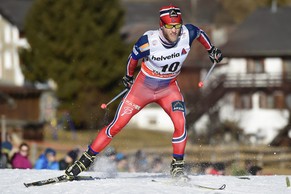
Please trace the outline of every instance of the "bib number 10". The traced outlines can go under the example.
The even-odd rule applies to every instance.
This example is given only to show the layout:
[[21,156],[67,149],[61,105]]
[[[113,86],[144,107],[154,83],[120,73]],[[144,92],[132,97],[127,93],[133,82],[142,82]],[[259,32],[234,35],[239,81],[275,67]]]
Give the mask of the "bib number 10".
[[180,62],[175,62],[169,65],[168,64],[164,66],[162,66],[162,72],[176,72],[176,71],[178,68],[180,64]]

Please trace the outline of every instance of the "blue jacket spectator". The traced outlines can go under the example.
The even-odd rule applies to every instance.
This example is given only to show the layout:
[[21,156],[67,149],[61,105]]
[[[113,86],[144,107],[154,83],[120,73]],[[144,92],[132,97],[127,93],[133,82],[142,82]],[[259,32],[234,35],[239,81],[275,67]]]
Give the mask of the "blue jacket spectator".
[[56,152],[55,150],[51,148],[47,148],[44,153],[40,155],[40,156],[35,163],[35,169],[44,169],[55,170],[59,170],[59,164],[57,160],[56,159]]
[[4,142],[1,143],[0,162],[0,169],[5,168],[11,168],[10,159],[9,161],[9,156],[13,146],[12,145],[10,142],[6,141]]

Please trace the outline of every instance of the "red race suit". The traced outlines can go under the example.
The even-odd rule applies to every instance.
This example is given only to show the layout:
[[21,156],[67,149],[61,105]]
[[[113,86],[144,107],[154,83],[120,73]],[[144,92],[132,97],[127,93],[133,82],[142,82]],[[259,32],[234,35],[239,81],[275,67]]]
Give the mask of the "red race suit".
[[187,131],[185,127],[185,107],[184,100],[177,83],[176,78],[180,72],[182,66],[191,48],[192,42],[196,39],[204,46],[206,50],[210,50],[212,45],[207,35],[199,28],[191,24],[187,24],[182,26],[180,35],[177,42],[171,44],[164,38],[160,29],[156,30],[148,31],[136,42],[131,53],[128,58],[126,69],[126,76],[133,76],[134,72],[139,60],[142,59],[141,66],[141,70],[136,77],[132,86],[119,105],[114,118],[110,124],[102,129],[89,147],[96,154],[100,152],[110,143],[112,139],[130,120],[137,113],[145,106],[150,103],[156,103],[162,107],[164,111],[168,114],[172,121],[174,126],[173,139],[172,137],[173,156],[183,158],[187,139]]

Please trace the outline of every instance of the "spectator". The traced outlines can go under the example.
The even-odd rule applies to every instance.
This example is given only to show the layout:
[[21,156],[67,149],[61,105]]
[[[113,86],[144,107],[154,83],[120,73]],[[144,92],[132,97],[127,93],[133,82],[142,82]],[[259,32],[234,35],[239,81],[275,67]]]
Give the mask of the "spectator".
[[117,170],[120,172],[127,172],[129,171],[129,167],[128,160],[127,156],[122,153],[117,153],[116,156]]
[[248,174],[249,170],[253,165],[254,167],[255,162],[254,164],[254,161],[248,159],[248,160],[245,161],[245,172],[246,170],[245,174]]
[[73,164],[76,160],[78,156],[79,152],[79,150],[77,149],[73,150],[72,150],[68,152],[64,158],[59,161],[59,168],[60,170],[64,170],[67,169],[68,166]]
[[224,163],[220,162],[212,164],[209,163],[209,164],[206,163],[207,166],[205,166],[205,170],[205,174],[214,175],[225,175],[225,167]]
[[154,158],[154,159],[151,164],[151,172],[156,173],[162,173],[164,169],[163,168],[163,162],[161,157],[158,157]]
[[250,175],[262,175],[262,172],[263,168],[259,166],[253,165],[255,166],[251,166],[248,171]]
[[198,165],[198,169],[197,174],[202,175],[204,175],[209,174],[210,170],[214,167],[212,167],[210,162],[203,162],[199,164]]
[[35,169],[44,169],[55,170],[59,170],[59,164],[57,160],[56,162],[56,152],[55,150],[51,148],[47,148],[44,153],[40,155],[40,156],[37,160],[35,164]]
[[0,164],[0,169],[3,168],[11,168],[10,160],[9,159],[9,155],[12,149],[12,144],[10,142],[6,141],[2,143],[1,146]]
[[133,164],[133,168],[135,172],[147,172],[148,168],[148,163],[146,154],[141,150],[138,150],[135,154],[134,162]]
[[216,175],[225,175],[225,164],[221,162],[220,162],[213,164],[213,167],[216,172]]
[[32,167],[32,165],[28,157],[29,155],[29,145],[25,143],[21,143],[19,147],[19,152],[15,153],[11,160],[12,168],[25,169],[31,169]]

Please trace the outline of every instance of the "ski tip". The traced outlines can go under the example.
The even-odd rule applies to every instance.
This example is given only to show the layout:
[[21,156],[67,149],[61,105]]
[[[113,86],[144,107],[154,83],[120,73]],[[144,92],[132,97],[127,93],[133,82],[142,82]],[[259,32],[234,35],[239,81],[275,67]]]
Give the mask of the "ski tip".
[[226,184],[224,184],[218,189],[220,190],[224,190],[226,188]]
[[73,178],[72,181],[74,180],[78,181],[85,180],[97,180],[98,178],[99,177],[85,176],[77,176]]
[[23,183],[27,189],[30,185],[28,183]]
[[250,178],[248,177],[238,177],[238,179],[250,180]]

